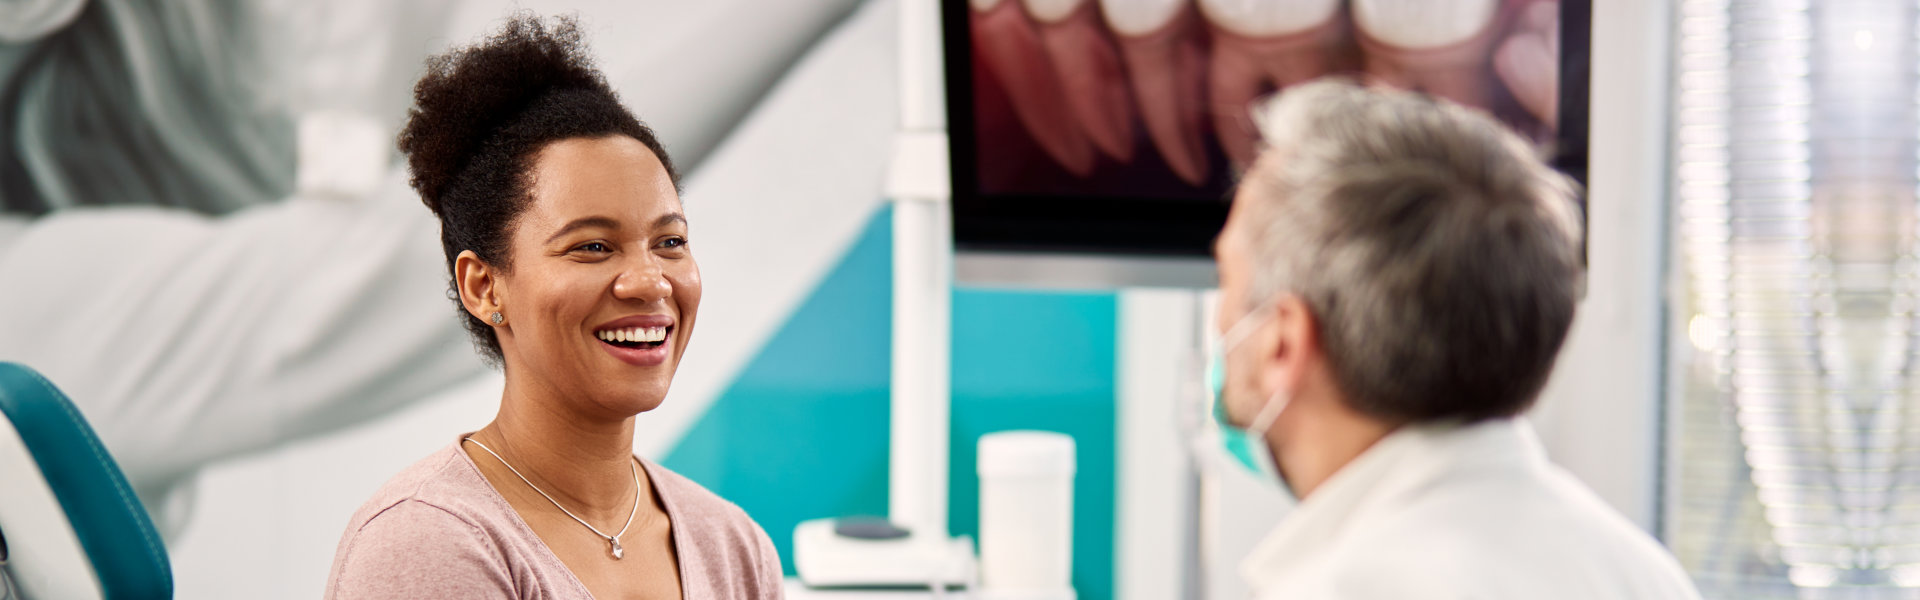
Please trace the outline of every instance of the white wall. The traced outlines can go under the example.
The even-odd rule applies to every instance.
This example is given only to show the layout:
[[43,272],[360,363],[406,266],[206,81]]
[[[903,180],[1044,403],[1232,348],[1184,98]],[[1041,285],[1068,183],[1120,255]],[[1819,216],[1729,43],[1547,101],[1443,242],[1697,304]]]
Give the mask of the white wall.
[[1667,130],[1671,6],[1657,0],[1601,0],[1593,2],[1593,29],[1589,205],[1589,272],[1587,295],[1534,418],[1552,458],[1595,489],[1605,500],[1650,531],[1655,524],[1660,439],[1659,431],[1664,293],[1668,135]]

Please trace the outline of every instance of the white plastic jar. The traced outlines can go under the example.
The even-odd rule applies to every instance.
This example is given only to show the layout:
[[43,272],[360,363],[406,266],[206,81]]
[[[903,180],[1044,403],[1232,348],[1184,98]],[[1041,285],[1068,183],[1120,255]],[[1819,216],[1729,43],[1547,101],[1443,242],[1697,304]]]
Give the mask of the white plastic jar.
[[980,509],[981,583],[985,597],[1068,599],[1076,598],[1071,583],[1073,496],[1073,481],[1076,470],[1075,441],[1068,435],[1043,431],[1008,431],[982,435],[978,442],[977,471],[980,478]]

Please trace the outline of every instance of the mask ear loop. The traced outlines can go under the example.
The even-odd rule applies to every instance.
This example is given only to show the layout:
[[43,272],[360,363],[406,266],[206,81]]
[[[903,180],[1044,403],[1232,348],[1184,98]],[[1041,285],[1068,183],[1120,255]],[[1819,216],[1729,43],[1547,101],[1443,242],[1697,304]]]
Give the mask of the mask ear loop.
[[1219,338],[1224,361],[1224,354],[1232,350],[1247,337],[1251,335],[1257,324],[1264,323],[1265,319],[1272,315],[1273,308],[1271,303],[1263,303],[1262,306],[1244,315],[1225,333]]
[[[1262,323],[1273,314],[1274,306],[1272,302],[1266,302],[1245,316],[1222,337],[1223,354],[1242,341],[1254,331],[1253,324]],[[1251,435],[1262,437],[1290,402],[1284,390],[1276,390],[1246,430]]]
[[1277,390],[1257,415],[1247,430],[1250,435],[1263,436],[1290,402],[1290,397],[1288,397],[1284,390]]

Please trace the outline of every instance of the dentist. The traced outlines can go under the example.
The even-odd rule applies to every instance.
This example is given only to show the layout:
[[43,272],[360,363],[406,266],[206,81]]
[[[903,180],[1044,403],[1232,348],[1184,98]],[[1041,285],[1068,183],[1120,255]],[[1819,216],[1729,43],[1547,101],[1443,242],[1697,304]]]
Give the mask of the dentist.
[[1699,595],[1667,550],[1548,460],[1531,427],[1520,417],[1542,389],[1573,317],[1582,267],[1579,217],[1571,185],[1537,159],[1526,143],[1481,113],[1403,92],[1373,91],[1334,81],[1295,86],[1255,110],[1265,147],[1241,183],[1216,250],[1220,270],[1219,345],[1209,376],[1229,453],[1302,502],[1241,564],[1241,572],[1262,599],[1694,599]]

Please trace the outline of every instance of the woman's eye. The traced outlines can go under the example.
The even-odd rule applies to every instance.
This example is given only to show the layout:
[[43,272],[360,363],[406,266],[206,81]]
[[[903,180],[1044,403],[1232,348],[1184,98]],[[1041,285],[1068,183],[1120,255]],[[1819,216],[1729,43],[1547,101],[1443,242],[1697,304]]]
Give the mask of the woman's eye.
[[595,253],[605,253],[610,251],[610,247],[606,244],[602,242],[590,242],[576,247],[575,249]]
[[660,247],[670,249],[684,247],[688,242],[683,238],[673,237],[664,240],[660,243]]

